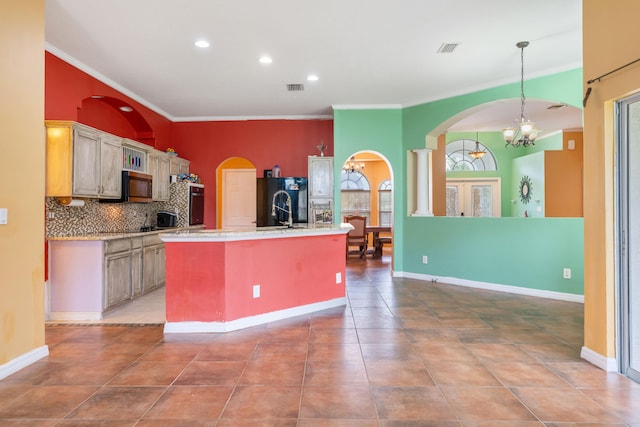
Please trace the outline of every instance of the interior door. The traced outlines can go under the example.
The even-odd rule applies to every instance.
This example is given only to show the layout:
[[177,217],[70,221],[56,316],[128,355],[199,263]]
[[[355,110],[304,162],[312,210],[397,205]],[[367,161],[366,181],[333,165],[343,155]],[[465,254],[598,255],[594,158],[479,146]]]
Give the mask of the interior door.
[[256,227],[256,169],[226,169],[222,171],[222,228],[233,228]]
[[620,372],[640,383],[640,265],[637,261],[640,257],[640,219],[637,215],[640,211],[640,156],[640,95],[636,95],[618,103],[618,174],[617,185],[618,203],[617,255],[619,291],[618,308],[620,326],[618,334]]
[[494,179],[448,179],[446,183],[446,216],[501,217],[500,198],[500,180],[496,178]]

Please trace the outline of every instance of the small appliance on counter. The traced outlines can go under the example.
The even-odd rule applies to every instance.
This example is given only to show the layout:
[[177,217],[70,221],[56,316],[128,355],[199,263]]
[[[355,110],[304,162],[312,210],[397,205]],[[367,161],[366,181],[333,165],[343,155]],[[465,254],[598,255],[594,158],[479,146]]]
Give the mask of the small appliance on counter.
[[163,211],[159,211],[157,215],[157,227],[162,228],[176,227],[177,223],[177,214],[173,212]]

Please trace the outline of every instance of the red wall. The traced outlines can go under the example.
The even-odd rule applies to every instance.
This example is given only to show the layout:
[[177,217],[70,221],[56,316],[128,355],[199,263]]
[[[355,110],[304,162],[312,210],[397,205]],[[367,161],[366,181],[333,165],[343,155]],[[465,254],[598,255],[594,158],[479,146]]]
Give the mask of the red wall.
[[[276,163],[280,166],[283,176],[307,176],[307,156],[320,154],[316,147],[323,142],[327,145],[326,156],[333,156],[333,120],[272,120],[208,122],[172,122],[50,53],[45,51],[45,119],[77,121],[116,135],[142,141],[162,151],[172,146],[181,156],[191,161],[191,171],[199,175],[207,188],[207,195],[205,199],[205,224],[210,228],[216,228],[216,168],[225,160],[231,157],[244,157],[255,165],[259,177],[264,169],[271,169]],[[117,107],[121,102],[134,108],[134,113],[123,113]],[[92,99],[93,95],[102,95],[104,99]]]
[[[286,309],[343,298],[345,294],[345,234],[215,242],[198,241],[166,243],[166,318],[168,322],[215,322],[222,323]],[[260,285],[260,298],[253,298],[253,285]],[[336,273],[342,276],[342,283],[336,284]]]
[[320,154],[316,147],[323,141],[328,147],[325,153],[328,157],[333,155],[333,120],[273,120],[268,121],[198,122],[190,122],[174,123],[174,147],[180,156],[191,160],[190,169],[201,177],[208,191],[205,200],[205,224],[210,228],[215,228],[216,220],[216,198],[213,192],[216,187],[216,168],[225,160],[231,157],[244,157],[256,166],[257,175],[261,177],[264,169],[270,169],[276,164],[280,165],[282,176],[307,176],[307,156]]
[[[164,146],[170,144],[172,128],[172,121],[146,107],[50,53],[45,51],[45,120],[67,120],[80,122],[116,135],[139,140],[152,146]],[[105,100],[121,100],[123,104],[130,106],[135,110],[131,113],[124,113]],[[91,99],[96,95],[105,96],[104,100]],[[147,133],[150,128],[152,134]]]

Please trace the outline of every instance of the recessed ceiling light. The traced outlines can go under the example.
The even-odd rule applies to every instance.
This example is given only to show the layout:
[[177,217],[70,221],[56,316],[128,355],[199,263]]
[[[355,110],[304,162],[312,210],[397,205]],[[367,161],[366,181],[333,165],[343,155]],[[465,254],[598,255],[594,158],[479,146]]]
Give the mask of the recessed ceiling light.
[[94,99],[102,99],[105,97],[101,95],[92,95],[91,98]]
[[307,77],[308,82],[309,81],[316,81],[320,78],[316,75],[312,74]]
[[259,62],[263,64],[268,64],[272,63],[272,58],[268,56],[263,56],[259,58]]
[[123,106],[119,107],[120,110],[124,112],[132,112],[133,110],[133,108],[129,106]]
[[202,48],[206,48],[210,46],[210,43],[204,40],[199,40],[194,43],[194,45],[197,47]]

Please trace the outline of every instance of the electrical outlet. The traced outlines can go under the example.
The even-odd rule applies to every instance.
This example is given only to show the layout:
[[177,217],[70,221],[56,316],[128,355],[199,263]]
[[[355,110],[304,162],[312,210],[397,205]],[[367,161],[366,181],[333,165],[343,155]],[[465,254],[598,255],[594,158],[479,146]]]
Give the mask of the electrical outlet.
[[341,272],[337,272],[339,273],[336,273],[336,284],[338,284],[342,283]]
[[253,286],[253,298],[259,298],[260,296],[260,285],[258,284]]
[[422,256],[422,263],[424,264],[428,264],[428,256],[424,255],[426,256]]
[[8,224],[8,209],[6,208],[0,208],[0,224]]
[[563,268],[563,278],[566,279],[571,279],[571,269],[569,268]]

